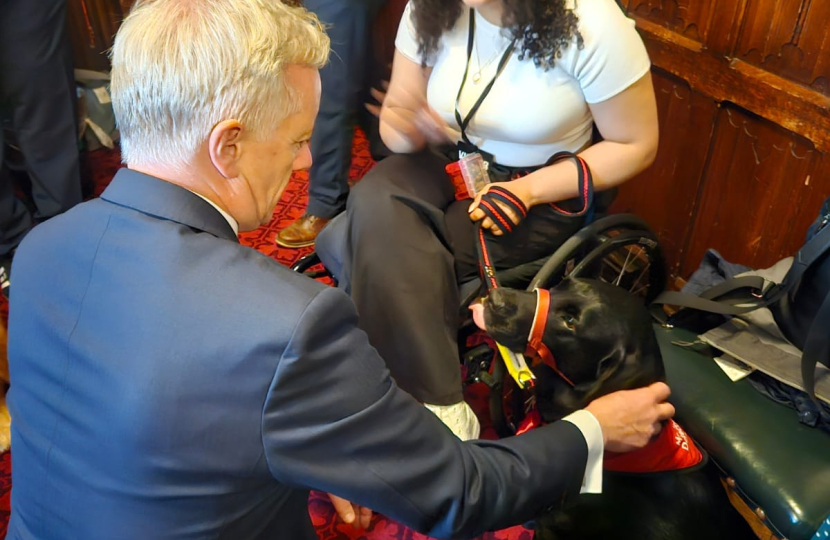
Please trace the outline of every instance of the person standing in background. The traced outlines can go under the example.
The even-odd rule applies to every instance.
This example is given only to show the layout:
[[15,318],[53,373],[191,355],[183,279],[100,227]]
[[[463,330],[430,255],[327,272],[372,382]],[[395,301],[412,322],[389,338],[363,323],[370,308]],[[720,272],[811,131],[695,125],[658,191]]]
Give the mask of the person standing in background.
[[386,0],[306,0],[302,3],[306,9],[315,13],[326,26],[331,40],[332,53],[330,61],[320,72],[322,87],[321,103],[311,142],[311,153],[314,161],[309,173],[309,202],[305,214],[279,233],[276,240],[278,246],[297,248],[313,245],[317,235],[332,218],[344,210],[349,191],[348,177],[351,160],[354,126],[366,94],[371,61],[371,22]]
[[65,0],[3,0],[0,4],[0,120],[8,120],[24,159],[26,170],[32,182],[32,196],[35,209],[34,215],[15,194],[6,161],[4,133],[0,128],[0,286],[4,295],[9,296],[11,260],[16,248],[35,222],[43,221],[63,212],[81,201],[81,190],[75,109],[76,99],[71,50],[66,23],[67,4]]

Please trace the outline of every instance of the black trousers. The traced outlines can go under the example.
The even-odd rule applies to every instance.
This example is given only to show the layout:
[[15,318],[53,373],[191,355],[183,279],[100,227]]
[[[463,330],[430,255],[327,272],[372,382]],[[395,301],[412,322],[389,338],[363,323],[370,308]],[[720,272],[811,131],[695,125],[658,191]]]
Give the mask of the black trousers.
[[331,39],[332,54],[329,63],[320,70],[321,84],[321,103],[310,143],[313,162],[310,171],[308,213],[319,217],[330,218],[341,212],[345,207],[349,191],[348,181],[355,124],[367,98],[367,90],[371,83],[371,23],[378,10],[387,0],[305,0],[304,6],[317,15],[322,22],[328,25],[327,32]]
[[[66,27],[66,0],[0,0],[0,117],[10,120],[13,132],[25,162],[25,166],[31,180],[33,201],[36,207],[35,218],[44,219],[63,212],[81,201],[77,124],[75,113],[76,98],[72,65],[72,54]],[[5,162],[3,134],[0,129],[0,256],[6,255],[17,246],[32,225],[33,219],[25,205],[15,195]]]
[[[448,160],[441,155],[427,151],[412,155],[394,155],[380,162],[352,190],[345,213],[322,232],[317,241],[317,251],[353,299],[360,316],[360,325],[382,357],[399,386],[422,402],[443,405],[461,402],[462,392],[457,343],[460,304],[459,285],[478,276],[478,264],[474,241],[476,226],[468,217],[467,209],[471,201],[455,201],[451,184],[444,170]],[[493,238],[489,250],[497,268],[510,268],[549,254],[582,226],[583,218],[563,217],[546,204],[531,208],[528,218],[510,234]]]

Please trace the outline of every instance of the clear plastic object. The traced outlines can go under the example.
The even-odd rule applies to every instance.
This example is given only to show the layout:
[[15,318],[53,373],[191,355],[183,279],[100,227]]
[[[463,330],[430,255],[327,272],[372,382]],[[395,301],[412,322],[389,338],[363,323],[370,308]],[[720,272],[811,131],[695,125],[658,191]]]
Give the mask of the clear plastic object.
[[466,155],[459,160],[459,165],[460,171],[470,197],[474,198],[476,194],[486,187],[490,182],[488,171],[488,164],[479,153],[471,153]]

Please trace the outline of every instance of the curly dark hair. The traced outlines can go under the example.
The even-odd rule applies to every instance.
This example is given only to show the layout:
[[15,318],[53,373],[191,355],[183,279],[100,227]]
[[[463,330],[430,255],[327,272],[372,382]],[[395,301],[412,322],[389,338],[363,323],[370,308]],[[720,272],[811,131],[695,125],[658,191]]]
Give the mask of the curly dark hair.
[[[572,9],[566,7],[566,0],[502,0],[504,8],[502,25],[516,41],[520,60],[531,59],[537,67],[547,70],[551,68],[576,36],[579,49],[583,46],[583,41],[578,29],[578,18]],[[463,3],[459,0],[411,0],[415,27],[418,33],[419,51],[425,60],[436,52],[442,34],[454,27],[463,10]]]

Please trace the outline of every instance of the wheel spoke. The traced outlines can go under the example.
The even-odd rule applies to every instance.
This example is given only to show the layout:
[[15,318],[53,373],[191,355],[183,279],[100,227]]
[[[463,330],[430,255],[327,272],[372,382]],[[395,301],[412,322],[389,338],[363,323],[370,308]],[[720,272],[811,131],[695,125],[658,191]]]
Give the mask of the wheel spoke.
[[[631,291],[631,294],[637,295],[640,291],[645,290],[649,287],[649,283],[645,283],[639,288]],[[635,283],[635,285],[639,282],[640,278],[643,275],[650,265],[650,262],[644,269],[644,271]],[[633,288],[635,286],[632,286],[632,290]]]
[[[650,260],[649,263],[644,267],[635,281],[630,288],[634,291],[642,278],[646,273],[649,269],[651,265],[651,264]],[[642,286],[647,288],[648,284],[647,283]]]
[[615,282],[614,285],[619,286],[620,283],[625,272],[632,253],[630,246],[627,250],[626,258],[621,268],[620,273]]

